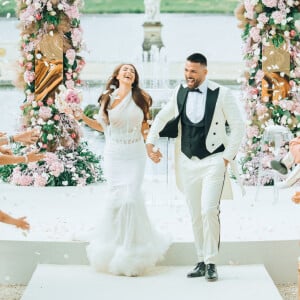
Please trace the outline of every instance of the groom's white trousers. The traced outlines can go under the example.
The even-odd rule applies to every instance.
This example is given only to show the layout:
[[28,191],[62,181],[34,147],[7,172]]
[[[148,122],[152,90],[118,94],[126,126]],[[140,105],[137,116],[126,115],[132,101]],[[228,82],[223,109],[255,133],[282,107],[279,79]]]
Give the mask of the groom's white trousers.
[[221,153],[211,155],[203,159],[193,157],[190,159],[181,153],[179,162],[181,181],[188,206],[190,211],[193,229],[198,260],[198,262],[212,263],[216,263],[216,258],[219,251],[220,237],[220,228],[219,211],[220,200],[224,183],[226,167]]

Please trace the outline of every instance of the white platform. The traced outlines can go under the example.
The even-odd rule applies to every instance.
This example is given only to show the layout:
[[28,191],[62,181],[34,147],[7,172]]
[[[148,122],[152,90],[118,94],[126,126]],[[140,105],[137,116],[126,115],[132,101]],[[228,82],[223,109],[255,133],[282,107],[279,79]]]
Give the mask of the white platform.
[[95,272],[86,266],[81,266],[39,265],[36,270],[21,300],[64,300],[68,299],[77,300],[97,300],[95,299],[112,300],[126,299],[135,300],[158,300],[162,299],[167,300],[197,299],[224,300],[265,300],[269,299],[276,300],[282,299],[271,279],[265,269],[262,265],[242,266],[220,266],[218,269],[220,280],[211,284],[203,278],[186,278],[186,274],[191,267],[157,267],[146,276],[138,277],[124,277],[105,274]]

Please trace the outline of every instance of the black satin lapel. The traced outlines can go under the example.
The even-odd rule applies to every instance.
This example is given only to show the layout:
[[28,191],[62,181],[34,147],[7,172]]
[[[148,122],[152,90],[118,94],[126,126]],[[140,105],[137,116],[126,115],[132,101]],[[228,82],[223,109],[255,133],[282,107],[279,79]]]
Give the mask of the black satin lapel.
[[185,104],[187,97],[188,93],[188,89],[186,86],[186,88],[182,86],[181,86],[178,92],[177,97],[177,101],[179,114],[181,113]]
[[214,112],[215,108],[219,93],[219,88],[212,90],[208,88],[207,93],[206,105],[205,110],[205,128],[206,136],[208,132],[210,127]]

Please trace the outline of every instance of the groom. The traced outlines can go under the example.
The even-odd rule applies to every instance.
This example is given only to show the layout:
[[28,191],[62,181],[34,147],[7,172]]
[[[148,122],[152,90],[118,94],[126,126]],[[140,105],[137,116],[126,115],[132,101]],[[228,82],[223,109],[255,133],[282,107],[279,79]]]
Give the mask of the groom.
[[199,53],[194,53],[187,58],[184,71],[186,82],[186,86],[181,85],[175,89],[173,96],[156,117],[149,132],[146,143],[148,156],[155,162],[159,162],[162,154],[154,147],[159,135],[173,137],[177,136],[175,142],[175,169],[177,186],[185,195],[191,216],[198,261],[196,267],[186,276],[191,277],[199,277],[204,276],[209,281],[216,281],[218,277],[216,266],[216,259],[219,251],[220,237],[220,231],[219,208],[226,170],[228,163],[232,164],[237,153],[244,133],[244,124],[237,104],[229,89],[206,79],[207,72],[207,61],[205,56]]

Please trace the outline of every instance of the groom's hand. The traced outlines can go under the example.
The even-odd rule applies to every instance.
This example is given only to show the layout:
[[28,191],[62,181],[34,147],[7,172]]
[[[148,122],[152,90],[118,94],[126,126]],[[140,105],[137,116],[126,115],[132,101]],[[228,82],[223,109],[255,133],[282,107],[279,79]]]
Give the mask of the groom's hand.
[[160,151],[152,144],[146,144],[146,148],[148,156],[154,163],[159,163],[162,157],[162,155]]

